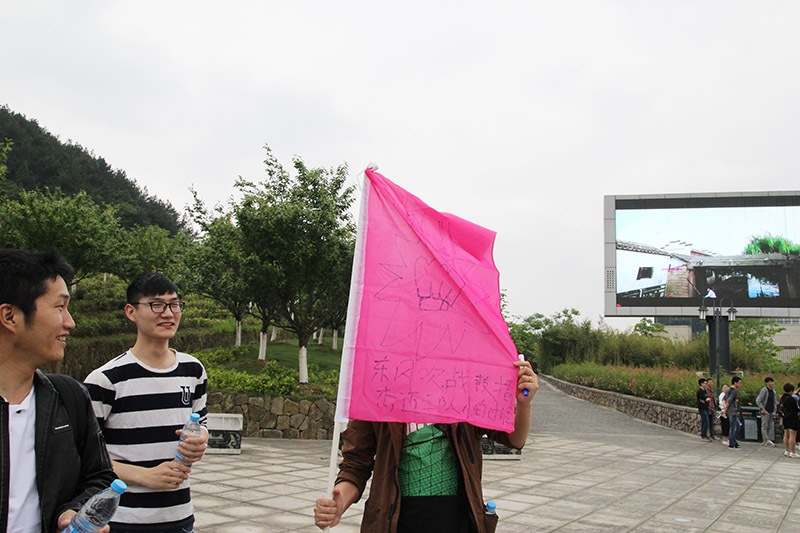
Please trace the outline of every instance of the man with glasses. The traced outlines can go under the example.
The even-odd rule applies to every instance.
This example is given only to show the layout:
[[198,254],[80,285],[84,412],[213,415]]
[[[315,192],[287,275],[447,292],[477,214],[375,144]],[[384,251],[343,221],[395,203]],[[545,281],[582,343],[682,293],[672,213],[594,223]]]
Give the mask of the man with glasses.
[[[127,289],[126,317],[137,325],[137,340],[131,349],[92,372],[86,380],[97,419],[105,435],[115,473],[128,484],[128,489],[122,496],[119,508],[111,524],[114,533],[150,532],[169,533],[193,532],[194,519],[188,479],[192,464],[203,457],[208,436],[204,428],[201,437],[193,441],[178,443],[180,430],[193,412],[199,413],[201,425],[205,426],[207,417],[206,400],[207,379],[204,367],[196,358],[170,348],[169,343],[178,329],[184,306],[179,299],[177,286],[161,273],[147,273],[136,278]],[[186,464],[173,460],[178,449]]]

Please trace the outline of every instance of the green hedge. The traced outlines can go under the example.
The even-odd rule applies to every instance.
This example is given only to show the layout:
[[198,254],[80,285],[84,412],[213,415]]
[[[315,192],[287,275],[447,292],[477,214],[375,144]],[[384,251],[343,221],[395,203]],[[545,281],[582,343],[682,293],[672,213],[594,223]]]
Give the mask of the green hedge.
[[[698,388],[698,377],[695,371],[672,367],[664,368],[636,368],[628,366],[605,366],[594,363],[560,364],[549,373],[555,378],[585,386],[683,406],[696,407],[696,392]],[[741,390],[741,405],[754,405],[757,394],[764,385],[764,379],[767,374],[746,372],[743,378],[743,386]],[[784,383],[798,384],[799,376],[786,374],[770,374],[776,381],[775,389],[779,396],[782,392]],[[732,377],[726,376],[720,379],[720,384],[730,384]]]
[[339,371],[335,370],[322,371],[317,364],[308,363],[309,384],[299,384],[298,370],[274,360],[264,361],[257,365],[251,365],[257,361],[250,361],[249,371],[232,368],[236,363],[249,359],[251,346],[243,346],[238,348],[231,346],[221,346],[199,351],[194,354],[205,366],[208,376],[210,391],[234,393],[245,393],[253,395],[285,396],[295,398],[326,398],[332,400],[336,399]]

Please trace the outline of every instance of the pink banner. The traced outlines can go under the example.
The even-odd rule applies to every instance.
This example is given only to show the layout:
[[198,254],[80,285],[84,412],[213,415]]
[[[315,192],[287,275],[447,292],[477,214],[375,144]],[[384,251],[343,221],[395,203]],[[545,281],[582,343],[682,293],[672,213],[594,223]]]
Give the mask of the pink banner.
[[350,315],[344,349],[337,421],[349,418],[379,421],[445,423],[465,421],[484,428],[513,431],[517,352],[500,311],[499,276],[492,257],[495,233],[450,214],[439,213],[381,175],[367,169],[350,303]]

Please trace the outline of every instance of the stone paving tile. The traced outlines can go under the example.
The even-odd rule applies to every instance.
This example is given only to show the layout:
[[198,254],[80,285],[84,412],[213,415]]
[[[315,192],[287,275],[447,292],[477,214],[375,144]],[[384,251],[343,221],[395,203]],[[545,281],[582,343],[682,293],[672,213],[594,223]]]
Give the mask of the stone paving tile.
[[220,524],[226,523],[230,522],[230,517],[218,514],[219,513],[200,510],[199,506],[195,506],[195,515],[196,531],[205,533],[214,531],[214,528]]
[[270,512],[269,509],[256,505],[245,505],[241,504],[239,505],[230,505],[218,508],[215,509],[215,512],[225,516],[227,516],[239,519],[253,519],[251,518],[262,516]]
[[239,521],[234,524],[219,526],[215,531],[218,533],[278,533],[291,531],[295,528],[289,529],[276,529],[270,525],[266,525],[262,523],[257,523],[246,521]]
[[524,516],[520,515],[511,516],[507,518],[501,515],[498,527],[498,533],[501,531],[501,526],[505,526],[506,524],[530,527],[529,531],[553,531],[569,522],[570,519],[563,517],[556,517],[539,514],[535,510]]
[[[534,429],[520,461],[484,461],[484,498],[496,500],[501,518],[497,532],[562,531],[610,531],[663,532],[728,531],[797,533],[800,529],[800,502],[796,485],[784,481],[800,479],[800,461],[784,460],[781,450],[745,442],[742,452],[733,452],[718,445],[698,442],[698,438],[626,418],[618,413],[567,397],[544,384],[536,398]],[[331,442],[245,439],[241,456],[208,455],[192,473],[198,533],[257,532],[320,532],[313,524],[313,503],[325,490]],[[333,533],[358,532],[366,495],[344,515]],[[577,430],[596,422],[607,429],[566,434],[556,420],[574,420],[581,417]],[[569,403],[577,410],[565,416],[548,415],[548,410],[554,412]],[[734,489],[720,493],[719,486]]]
[[690,524],[680,523],[670,524],[654,521],[649,521],[645,523],[637,525],[635,531],[638,533],[700,533],[705,531],[705,528],[694,527]]
[[[272,483],[268,480],[262,480],[262,486],[258,489],[266,494],[275,495],[293,495],[306,492],[309,490],[305,487],[301,487],[285,484]],[[321,484],[317,491],[324,490],[323,486]]]
[[223,485],[228,486],[235,488],[242,489],[257,489],[263,487],[264,482],[260,480],[255,478],[241,477],[235,477],[219,482]]
[[[222,472],[208,472],[203,471],[199,472],[192,472],[191,477],[193,484],[202,483],[209,483],[218,482],[231,479],[236,479],[240,478],[239,474],[234,471]],[[210,462],[211,458],[206,458],[203,460]],[[199,464],[194,470],[200,470]]]

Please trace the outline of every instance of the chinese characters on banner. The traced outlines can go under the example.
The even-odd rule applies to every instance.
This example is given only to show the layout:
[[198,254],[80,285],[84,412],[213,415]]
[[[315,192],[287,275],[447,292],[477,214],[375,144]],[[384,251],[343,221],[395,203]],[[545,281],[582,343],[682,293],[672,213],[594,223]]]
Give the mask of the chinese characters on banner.
[[349,418],[378,421],[446,423],[465,421],[484,428],[513,432],[517,353],[500,310],[499,276],[492,257],[495,233],[452,215],[438,212],[370,168],[366,173],[345,340],[336,420],[342,423]]

